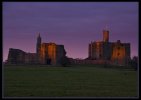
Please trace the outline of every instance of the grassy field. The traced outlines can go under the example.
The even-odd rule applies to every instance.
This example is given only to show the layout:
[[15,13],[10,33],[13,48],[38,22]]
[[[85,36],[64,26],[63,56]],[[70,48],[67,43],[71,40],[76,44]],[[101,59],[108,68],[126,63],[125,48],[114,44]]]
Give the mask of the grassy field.
[[83,66],[63,67],[57,67],[37,66],[30,65],[28,66],[24,66],[21,65],[17,66],[4,66],[4,72],[3,76],[4,86],[4,97],[136,97],[138,93],[138,85],[137,71],[132,70],[128,69],[117,69],[107,68],[89,67]]

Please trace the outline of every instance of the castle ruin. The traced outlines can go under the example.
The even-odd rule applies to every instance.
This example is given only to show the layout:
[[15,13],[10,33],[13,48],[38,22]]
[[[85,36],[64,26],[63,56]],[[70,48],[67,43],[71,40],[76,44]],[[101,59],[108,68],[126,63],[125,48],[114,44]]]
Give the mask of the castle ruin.
[[19,49],[10,48],[9,51],[7,63],[12,64],[43,64],[56,65],[60,64],[62,59],[66,56],[66,52],[64,48],[64,45],[58,45],[54,43],[42,43],[40,35],[40,33],[37,38],[36,51],[36,53],[27,53]]
[[[115,42],[109,42],[109,31],[107,30],[103,30],[103,40],[101,41],[97,41],[91,42],[88,46],[88,58],[84,59],[69,59],[72,64],[103,64],[108,63],[106,64],[124,65],[128,65],[130,60],[130,43],[121,43],[120,39]],[[29,64],[45,64],[54,65],[61,64],[62,61],[63,63],[63,59],[66,58],[66,52],[64,48],[64,45],[58,45],[54,43],[50,42],[51,43],[42,43],[42,40],[39,33],[37,38],[36,51],[36,53],[27,53],[21,50],[17,49],[10,48],[9,51],[8,58],[7,62],[10,64],[22,64],[20,63]]]

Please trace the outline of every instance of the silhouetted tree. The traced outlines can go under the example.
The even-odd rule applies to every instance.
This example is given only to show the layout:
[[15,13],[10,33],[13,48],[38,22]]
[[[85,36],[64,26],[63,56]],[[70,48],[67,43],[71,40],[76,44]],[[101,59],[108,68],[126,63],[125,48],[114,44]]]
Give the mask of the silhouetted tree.
[[135,56],[131,59],[130,64],[135,70],[137,70],[138,64],[138,58],[139,57]]

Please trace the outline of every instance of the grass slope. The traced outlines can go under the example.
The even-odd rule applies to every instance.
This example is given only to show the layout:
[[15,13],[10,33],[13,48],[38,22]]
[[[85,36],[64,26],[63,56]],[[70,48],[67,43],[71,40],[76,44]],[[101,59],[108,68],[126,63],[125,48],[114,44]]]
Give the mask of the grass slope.
[[36,66],[28,65],[30,66],[25,66],[19,65],[21,66],[4,66],[4,96],[7,97],[55,97],[53,96],[62,97],[113,97],[136,97],[137,95],[137,73],[136,71],[121,69],[122,70],[107,68],[87,67],[76,66],[70,67],[56,67]]

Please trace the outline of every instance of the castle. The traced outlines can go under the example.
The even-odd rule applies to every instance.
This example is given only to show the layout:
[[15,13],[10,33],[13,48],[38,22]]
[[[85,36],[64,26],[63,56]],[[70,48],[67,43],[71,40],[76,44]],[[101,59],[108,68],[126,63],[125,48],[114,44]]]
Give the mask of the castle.
[[66,56],[66,52],[64,48],[64,45],[58,45],[54,43],[42,43],[40,35],[40,33],[37,38],[36,51],[36,53],[27,53],[21,50],[17,49],[10,48],[9,51],[7,63],[12,64],[48,64],[55,65],[60,64],[62,59]]
[[121,65],[127,65],[130,59],[130,43],[121,43],[120,40],[117,40],[117,42],[109,42],[109,31],[107,30],[103,30],[103,41],[99,41],[95,42],[95,41],[90,43],[88,49],[88,59],[95,60],[105,60],[110,61],[114,64]]
[[[109,31],[107,30],[103,30],[103,41],[97,41],[91,42],[88,46],[88,58],[79,60],[79,59],[68,58],[72,65],[73,64],[106,64],[104,63],[119,65],[128,65],[130,60],[130,43],[121,43],[120,40],[117,40],[117,42],[109,42]],[[35,63],[42,64],[49,64],[53,65],[62,64],[60,63],[64,61],[63,59],[65,58],[66,60],[66,52],[64,48],[64,45],[58,45],[54,43],[42,43],[42,40],[39,33],[37,38],[36,51],[36,53],[27,53],[21,50],[17,49],[10,48],[7,62],[11,64],[19,64],[23,63],[28,64],[37,64]]]

